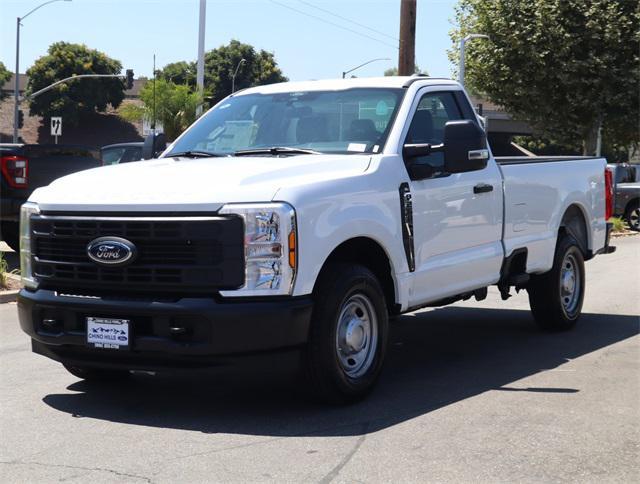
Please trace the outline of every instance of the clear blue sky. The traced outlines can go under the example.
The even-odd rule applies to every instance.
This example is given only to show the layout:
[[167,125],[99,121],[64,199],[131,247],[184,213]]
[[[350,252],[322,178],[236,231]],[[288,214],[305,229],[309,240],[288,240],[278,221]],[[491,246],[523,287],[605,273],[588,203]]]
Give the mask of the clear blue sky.
[[[358,76],[382,75],[384,70],[397,64],[396,40],[398,36],[400,0],[207,0],[206,50],[217,47],[234,38],[274,53],[285,75],[292,80],[301,80],[339,77],[343,71],[375,57],[388,57],[393,60],[374,63],[357,71]],[[124,68],[133,68],[137,75],[152,75],[152,56],[156,52],[158,68],[178,60],[195,60],[197,54],[198,0],[73,0],[45,6],[25,19],[21,32],[20,71],[24,72],[55,41],[83,43],[121,61]],[[416,59],[418,65],[436,77],[451,77],[451,67],[445,51],[452,45],[448,34],[454,14],[455,0],[418,0]],[[17,16],[22,16],[45,0],[0,0],[0,59],[11,72],[15,65],[15,25]],[[379,40],[375,41],[292,10],[299,10]],[[326,10],[386,34],[387,37],[319,10]]]

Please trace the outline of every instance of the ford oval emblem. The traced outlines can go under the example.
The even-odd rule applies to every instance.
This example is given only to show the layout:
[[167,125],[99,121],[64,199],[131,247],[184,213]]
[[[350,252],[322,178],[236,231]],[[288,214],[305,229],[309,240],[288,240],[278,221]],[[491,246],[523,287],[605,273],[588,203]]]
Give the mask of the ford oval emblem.
[[131,242],[125,239],[118,237],[101,237],[91,241],[87,246],[87,254],[90,259],[99,264],[113,266],[123,265],[133,261],[137,253],[135,245]]

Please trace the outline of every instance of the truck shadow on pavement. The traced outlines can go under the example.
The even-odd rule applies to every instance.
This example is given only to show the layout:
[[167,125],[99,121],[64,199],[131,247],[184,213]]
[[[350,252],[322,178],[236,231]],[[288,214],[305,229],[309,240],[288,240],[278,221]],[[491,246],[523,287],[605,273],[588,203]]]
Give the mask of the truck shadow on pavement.
[[565,333],[544,333],[537,330],[528,311],[450,307],[398,318],[392,324],[386,366],[379,384],[367,400],[347,407],[326,406],[309,399],[296,389],[300,384],[293,369],[296,359],[279,366],[268,363],[253,370],[230,368],[152,376],[136,375],[126,383],[90,384],[80,381],[70,385],[67,393],[46,395],[44,402],[51,407],[79,418],[90,418],[136,425],[204,432],[272,436],[342,436],[361,435],[388,427],[488,391],[535,392],[554,394],[554,398],[579,392],[581,388],[528,388],[513,382],[537,373],[558,367],[568,361],[632,337],[639,333],[639,318],[635,316],[584,314],[576,330]]

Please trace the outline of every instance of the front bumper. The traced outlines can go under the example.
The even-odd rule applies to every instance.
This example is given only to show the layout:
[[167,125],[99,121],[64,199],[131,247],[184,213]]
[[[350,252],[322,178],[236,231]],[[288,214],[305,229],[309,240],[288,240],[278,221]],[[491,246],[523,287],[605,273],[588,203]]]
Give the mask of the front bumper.
[[[213,298],[198,297],[169,300],[109,298],[94,298],[60,295],[50,290],[29,291],[23,289],[18,296],[18,311],[21,328],[32,338],[33,351],[60,362],[85,366],[147,370],[167,368],[211,366],[224,363],[238,356],[292,348],[306,343],[311,318],[312,302],[310,297],[267,300],[217,301]],[[130,349],[124,350],[97,349],[86,345],[86,320],[88,316],[130,319]]]

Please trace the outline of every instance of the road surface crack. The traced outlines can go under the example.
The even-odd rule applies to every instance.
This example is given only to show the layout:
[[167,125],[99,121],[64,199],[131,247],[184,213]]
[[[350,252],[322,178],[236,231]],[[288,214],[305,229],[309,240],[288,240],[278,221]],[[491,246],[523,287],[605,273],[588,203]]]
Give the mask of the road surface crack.
[[58,464],[53,464],[31,461],[24,461],[16,460],[14,461],[0,461],[0,464],[15,465],[33,465],[45,467],[62,468],[72,469],[76,470],[93,471],[105,472],[113,474],[120,477],[133,478],[142,480],[151,484],[152,480],[144,476],[120,472],[112,469],[96,467],[95,468]]
[[339,464],[337,465],[327,474],[318,482],[321,484],[328,484],[336,478],[344,467],[346,466],[358,451],[364,442],[367,436],[367,432],[369,424],[366,421],[362,426],[362,435],[358,439],[352,448],[345,456]]

